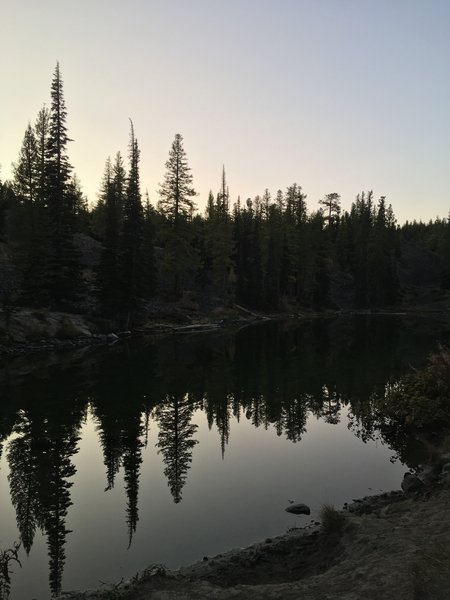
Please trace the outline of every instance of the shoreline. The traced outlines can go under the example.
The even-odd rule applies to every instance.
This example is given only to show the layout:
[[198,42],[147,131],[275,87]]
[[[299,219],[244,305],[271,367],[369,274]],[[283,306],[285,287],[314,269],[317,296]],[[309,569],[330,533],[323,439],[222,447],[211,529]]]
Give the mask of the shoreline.
[[[14,313],[15,325],[11,342],[0,341],[0,358],[7,360],[32,355],[86,348],[92,348],[111,345],[124,339],[132,339],[165,335],[196,333],[206,333],[237,330],[248,326],[276,320],[297,320],[354,316],[397,316],[402,317],[415,316],[434,317],[441,316],[449,320],[449,311],[442,308],[400,307],[390,310],[380,310],[361,309],[313,311],[268,313],[254,312],[236,305],[232,314],[222,319],[208,313],[183,314],[184,320],[183,324],[166,319],[164,313],[160,319],[151,319],[145,325],[129,330],[122,330],[111,325],[106,332],[97,332],[94,320],[78,314],[27,309]],[[45,330],[45,335],[39,336]]]
[[285,534],[256,543],[246,548],[235,549],[175,570],[169,570],[160,565],[152,565],[128,582],[121,582],[109,589],[63,593],[59,600],[112,600],[225,600],[229,598],[240,600],[278,599],[297,600],[359,600],[363,598],[370,600],[413,600],[417,598],[448,599],[450,591],[450,522],[448,518],[450,507],[450,452],[439,456],[434,464],[423,467],[420,473],[405,477],[400,490],[362,498],[338,511],[331,510],[338,519],[291,529]]

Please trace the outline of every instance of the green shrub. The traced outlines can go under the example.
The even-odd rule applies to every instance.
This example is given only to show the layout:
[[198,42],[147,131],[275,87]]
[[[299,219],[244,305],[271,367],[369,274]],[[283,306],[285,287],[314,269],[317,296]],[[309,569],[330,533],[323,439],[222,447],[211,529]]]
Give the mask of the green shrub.
[[420,428],[436,425],[442,426],[450,423],[450,352],[448,348],[441,347],[438,352],[433,354],[429,357],[427,366],[423,369],[402,377],[399,381],[388,387],[383,398],[377,398],[376,405],[380,418],[387,418],[395,422]]

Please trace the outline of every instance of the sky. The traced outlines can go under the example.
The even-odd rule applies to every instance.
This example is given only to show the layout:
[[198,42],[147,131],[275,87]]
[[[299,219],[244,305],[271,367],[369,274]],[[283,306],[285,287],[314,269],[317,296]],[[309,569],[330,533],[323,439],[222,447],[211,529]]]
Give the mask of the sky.
[[163,180],[169,149],[176,133],[181,133],[197,193],[197,207],[203,211],[209,190],[218,191],[224,164],[232,201],[253,197],[268,188],[273,195],[296,181],[305,191],[310,211],[318,208],[317,200],[334,191],[341,194],[343,208],[349,208],[359,191],[373,189],[375,197],[386,196],[399,221],[447,217],[450,205],[450,0],[143,0],[0,0],[2,83],[0,98],[0,159],[2,180],[10,178],[28,122],[34,123],[39,109],[50,102],[50,84],[57,60],[61,66],[68,117],[67,122],[70,137],[69,158],[92,205],[96,202],[106,158],[120,150],[126,157],[131,117],[141,151],[141,183],[155,205],[159,181]]

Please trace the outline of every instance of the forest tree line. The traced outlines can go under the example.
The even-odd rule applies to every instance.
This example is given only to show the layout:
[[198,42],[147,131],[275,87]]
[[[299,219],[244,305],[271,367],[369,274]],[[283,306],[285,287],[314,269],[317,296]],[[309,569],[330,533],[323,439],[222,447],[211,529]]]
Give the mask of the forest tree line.
[[[195,189],[181,134],[177,134],[170,149],[156,207],[151,205],[147,194],[142,199],[139,173],[140,151],[132,122],[127,162],[120,152],[106,162],[97,204],[90,208],[66,153],[70,140],[66,125],[66,110],[60,68],[57,64],[52,80],[50,108],[41,108],[34,125],[27,126],[18,159],[14,164],[12,181],[0,182],[0,241],[6,242],[12,254],[13,267],[0,272],[0,301],[4,307],[30,306],[100,313],[109,317],[137,315],[153,296],[177,299],[188,289],[218,299],[225,306],[234,303],[257,309],[276,310],[294,306],[306,306],[318,310],[334,306],[330,291],[333,285],[345,286],[350,290],[352,306],[366,308],[397,305],[401,300],[399,269],[403,240],[415,243],[436,253],[440,258],[442,287],[450,289],[450,219],[437,219],[426,224],[414,222],[399,227],[392,208],[383,196],[377,199],[371,191],[359,193],[349,211],[342,211],[340,194],[333,192],[321,199],[316,210],[309,209],[301,186],[295,183],[273,195],[267,190],[253,198],[231,200],[224,167],[217,194],[210,191],[204,216],[196,212]],[[89,278],[82,270],[78,234],[89,235],[101,244],[101,259]]]

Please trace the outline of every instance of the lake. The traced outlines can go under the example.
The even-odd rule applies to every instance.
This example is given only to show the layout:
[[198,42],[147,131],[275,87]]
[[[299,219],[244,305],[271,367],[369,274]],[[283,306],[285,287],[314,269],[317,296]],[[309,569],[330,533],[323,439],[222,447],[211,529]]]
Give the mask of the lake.
[[[16,360],[0,370],[0,551],[20,540],[22,568],[13,567],[11,600],[49,599],[63,590],[95,588],[129,578],[154,562],[174,568],[308,524],[325,502],[339,507],[353,498],[399,488],[404,472],[426,459],[426,449],[409,439],[377,430],[372,423],[371,397],[383,393],[386,383],[414,367],[420,367],[439,341],[449,340],[448,329],[430,319],[395,316],[358,316],[300,321],[269,322],[232,332],[174,335],[150,341],[121,342],[109,348]],[[312,516],[295,516],[284,511],[292,500],[310,505]]]

